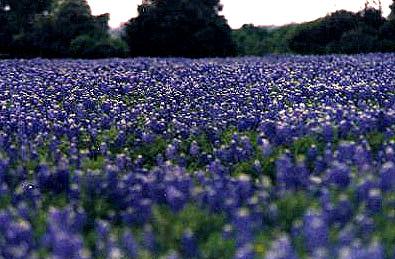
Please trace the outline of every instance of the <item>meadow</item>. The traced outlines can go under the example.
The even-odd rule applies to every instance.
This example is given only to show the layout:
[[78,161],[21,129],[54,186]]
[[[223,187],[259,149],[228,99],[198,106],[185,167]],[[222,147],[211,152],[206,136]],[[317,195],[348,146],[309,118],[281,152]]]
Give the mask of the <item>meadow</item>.
[[0,258],[265,258],[269,259],[308,258],[395,258],[395,54],[367,54],[348,56],[275,56],[260,58],[198,59],[161,59],[149,58],[93,60],[0,60]]

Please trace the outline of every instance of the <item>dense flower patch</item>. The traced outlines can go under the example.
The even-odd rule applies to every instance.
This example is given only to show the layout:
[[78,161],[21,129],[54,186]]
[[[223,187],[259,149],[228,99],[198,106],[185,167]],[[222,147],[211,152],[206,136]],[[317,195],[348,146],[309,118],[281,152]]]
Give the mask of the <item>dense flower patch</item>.
[[395,255],[395,78],[395,54],[377,54],[356,56],[288,57],[195,60],[179,59],[149,59],[82,61],[60,60],[12,60],[0,62],[0,257],[9,258],[51,257],[58,258],[238,258],[391,258]]

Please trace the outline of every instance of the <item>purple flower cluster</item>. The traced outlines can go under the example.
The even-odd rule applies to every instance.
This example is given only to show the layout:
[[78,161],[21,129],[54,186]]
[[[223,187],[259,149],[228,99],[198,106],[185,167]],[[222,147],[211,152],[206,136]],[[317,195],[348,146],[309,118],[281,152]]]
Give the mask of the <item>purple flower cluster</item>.
[[369,54],[354,56],[294,56],[234,59],[117,59],[90,61],[66,60],[4,60],[0,65],[0,257],[9,258],[51,257],[56,258],[217,258],[221,257],[250,258],[392,258],[395,254],[395,161],[395,54]]

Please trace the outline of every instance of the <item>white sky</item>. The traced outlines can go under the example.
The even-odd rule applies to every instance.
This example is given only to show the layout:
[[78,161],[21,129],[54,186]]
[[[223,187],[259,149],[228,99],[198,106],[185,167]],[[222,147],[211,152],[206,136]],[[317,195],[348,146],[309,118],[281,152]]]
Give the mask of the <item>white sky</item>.
[[[296,22],[302,22],[316,19],[336,10],[345,9],[353,11],[357,11],[363,8],[365,0],[221,0],[224,7],[222,14],[226,17],[229,23],[232,28],[238,28],[247,23],[252,23],[256,25],[281,25]],[[122,23],[137,15],[137,6],[143,1],[139,0],[88,0],[92,10],[93,14],[110,13],[110,26],[114,28],[119,26]],[[388,7],[391,3],[391,0],[382,0],[384,15],[388,15],[389,11]]]

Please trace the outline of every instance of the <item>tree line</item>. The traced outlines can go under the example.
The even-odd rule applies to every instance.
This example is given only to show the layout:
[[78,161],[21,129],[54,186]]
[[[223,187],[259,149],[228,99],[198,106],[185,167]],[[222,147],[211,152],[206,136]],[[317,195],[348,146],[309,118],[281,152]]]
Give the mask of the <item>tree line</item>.
[[236,43],[238,55],[247,55],[258,56],[273,53],[321,54],[347,54],[377,52],[395,52],[395,0],[394,0],[391,6],[391,14],[387,17],[383,17],[381,7],[373,7],[366,3],[364,9],[358,12],[353,12],[342,10],[337,11],[326,16],[313,21],[300,24],[294,24],[278,27],[262,27],[251,25],[245,25],[241,28],[233,31],[233,38]]
[[111,35],[108,24],[109,14],[94,16],[86,0],[0,0],[0,55],[7,57],[60,57],[95,58],[137,56],[175,56],[186,57],[231,56],[235,55],[235,47],[232,37],[231,30],[225,18],[219,14],[222,8],[219,0],[145,0],[138,8],[138,17],[132,19],[125,24],[120,37]]
[[84,58],[95,58],[139,56],[184,57],[216,57],[253,55],[258,56],[274,53],[289,53],[312,54],[382,52],[395,51],[395,0],[391,6],[391,14],[387,17],[383,17],[381,9],[366,5],[364,9],[357,13],[341,10],[311,22],[275,27],[262,27],[251,25],[245,25],[240,29],[232,30],[224,17],[220,13],[222,6],[219,0],[144,0],[138,7],[138,16],[129,20],[123,27],[120,35],[114,35],[108,26],[109,14],[93,15],[86,0],[0,0],[0,57],[40,57],[61,58],[65,57]]

